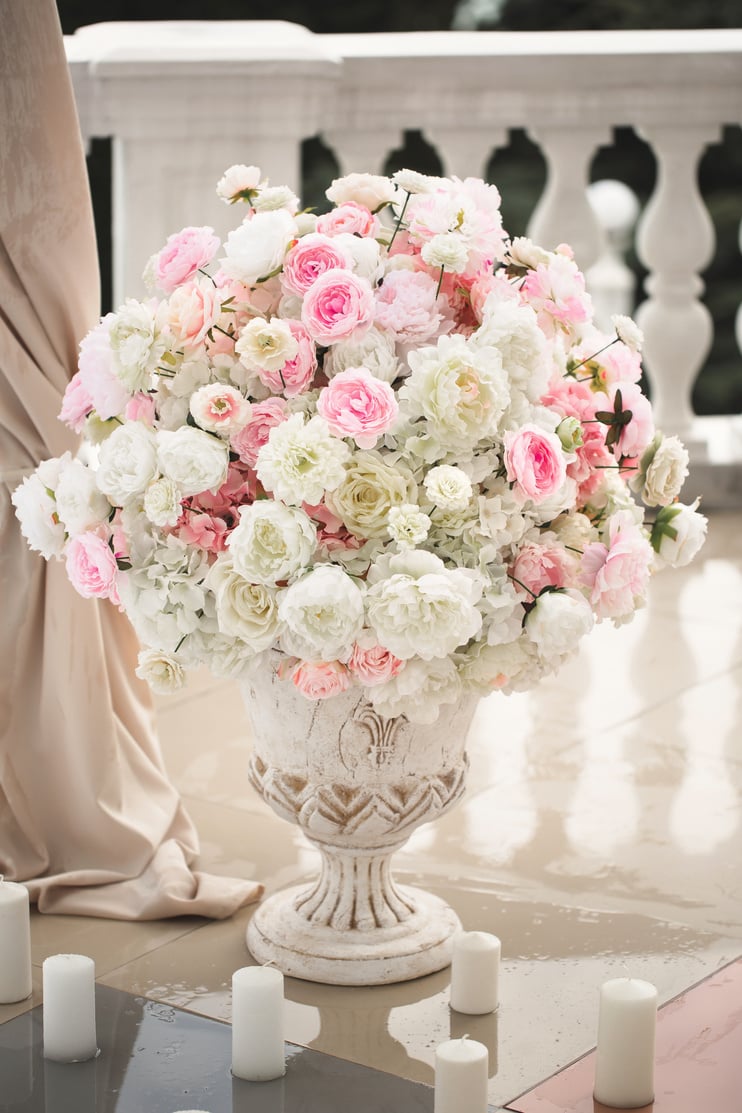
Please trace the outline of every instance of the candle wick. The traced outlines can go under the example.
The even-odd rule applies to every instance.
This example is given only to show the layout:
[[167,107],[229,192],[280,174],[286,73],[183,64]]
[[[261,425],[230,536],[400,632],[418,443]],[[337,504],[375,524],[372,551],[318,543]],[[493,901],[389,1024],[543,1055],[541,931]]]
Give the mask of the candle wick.
[[470,1038],[468,1033],[466,1033],[461,1037],[462,1041],[465,1040],[466,1040]]

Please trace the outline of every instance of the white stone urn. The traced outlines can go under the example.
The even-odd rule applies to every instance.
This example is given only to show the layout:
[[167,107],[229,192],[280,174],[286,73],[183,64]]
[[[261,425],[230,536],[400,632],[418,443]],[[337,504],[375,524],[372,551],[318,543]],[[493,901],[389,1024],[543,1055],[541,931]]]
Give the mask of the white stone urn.
[[452,935],[462,926],[453,910],[439,898],[415,888],[398,886],[392,876],[390,858],[416,827],[443,814],[463,796],[467,766],[466,737],[478,701],[475,696],[444,707],[433,725],[412,724],[404,715],[389,720],[380,717],[357,686],[325,701],[308,701],[291,683],[266,670],[242,687],[255,738],[248,772],[253,785],[277,814],[298,825],[321,853],[321,874],[314,882],[277,892],[259,905],[247,929],[247,945],[256,962],[274,964],[285,974],[313,981],[343,985],[373,985],[404,981],[437,971],[451,962]]

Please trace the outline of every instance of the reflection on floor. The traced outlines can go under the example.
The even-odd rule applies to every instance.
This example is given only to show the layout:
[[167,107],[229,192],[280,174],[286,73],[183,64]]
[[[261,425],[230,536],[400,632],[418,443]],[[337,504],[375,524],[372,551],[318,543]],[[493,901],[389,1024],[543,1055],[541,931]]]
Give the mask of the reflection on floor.
[[[396,857],[398,880],[427,888],[452,903],[467,928],[496,932],[504,944],[500,1011],[491,1017],[460,1017],[448,1007],[448,972],[389,987],[354,990],[287,979],[287,1038],[294,1044],[431,1086],[435,1046],[447,1037],[467,1033],[490,1047],[490,1102],[531,1113],[590,1109],[583,1083],[592,1061],[583,1059],[580,1088],[564,1075],[564,1090],[533,1089],[591,1051],[596,1037],[598,987],[605,979],[628,972],[656,983],[668,1018],[678,996],[742,956],[742,729],[742,520],[738,514],[716,514],[703,556],[686,570],[664,573],[653,582],[649,605],[627,627],[597,627],[579,658],[532,693],[491,697],[480,705],[472,733],[470,786],[462,806],[416,834]],[[197,677],[188,689],[160,704],[161,731],[168,766],[201,833],[204,870],[263,879],[269,892],[301,880],[316,869],[316,852],[258,799],[245,778],[249,739],[237,686]],[[214,1020],[229,1020],[231,971],[249,961],[243,935],[251,908],[219,924],[185,919],[141,925],[61,917],[34,917],[34,963],[55,952],[76,950],[94,957],[100,983]],[[725,1069],[695,1073],[704,1090],[695,1107],[719,1113],[740,1113],[739,1050]],[[711,979],[706,992],[726,1001],[727,1021],[716,1011],[703,1038],[723,1059],[735,1037],[740,1048],[740,981],[734,1004]],[[671,1038],[661,1077],[676,1078],[673,1061],[689,1057],[687,1044]],[[708,1089],[712,1078],[737,1078],[735,1105],[729,1105],[722,1083],[715,1095]],[[658,1099],[656,1113],[685,1113],[678,1097]],[[0,1022],[39,1002],[37,976],[34,998],[24,1006],[0,1007]],[[702,998],[690,994],[686,1016],[705,1016]],[[231,1105],[204,1105],[212,1113],[230,1113]],[[684,1073],[676,1091],[694,1092]]]

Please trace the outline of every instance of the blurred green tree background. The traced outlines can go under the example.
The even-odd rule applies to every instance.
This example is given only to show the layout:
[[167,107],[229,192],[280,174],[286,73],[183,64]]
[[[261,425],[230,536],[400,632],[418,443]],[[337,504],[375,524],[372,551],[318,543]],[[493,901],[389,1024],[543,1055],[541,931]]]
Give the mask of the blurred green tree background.
[[[99,0],[57,0],[64,34],[86,24],[116,20],[216,19],[287,20],[303,24],[316,33],[371,32],[464,29],[519,31],[702,28],[742,26],[740,0],[625,0],[394,0],[319,0],[250,0],[173,0],[108,0],[103,14]],[[739,247],[739,230],[742,219],[742,128],[725,127],[722,142],[707,149],[699,169],[699,183],[716,230],[716,251],[703,277],[706,285],[705,299],[716,325],[713,348],[693,395],[697,413],[742,413],[742,359],[734,336],[734,319],[742,297],[742,258]],[[543,187],[545,172],[542,155],[522,131],[514,130],[508,148],[493,155],[486,175],[502,190],[504,224],[512,234],[521,234]],[[629,128],[617,128],[613,145],[597,151],[591,170],[591,179],[616,178],[631,186],[643,206],[654,188],[655,162],[650,148]],[[110,309],[110,143],[96,139],[88,160],[101,256],[103,309]],[[337,173],[334,158],[318,137],[304,143],[304,202],[322,207],[324,185]],[[407,166],[431,173],[441,172],[438,157],[419,132],[406,132],[404,147],[390,154],[387,169]],[[642,297],[643,267],[632,253],[628,261],[636,276],[638,302]]]

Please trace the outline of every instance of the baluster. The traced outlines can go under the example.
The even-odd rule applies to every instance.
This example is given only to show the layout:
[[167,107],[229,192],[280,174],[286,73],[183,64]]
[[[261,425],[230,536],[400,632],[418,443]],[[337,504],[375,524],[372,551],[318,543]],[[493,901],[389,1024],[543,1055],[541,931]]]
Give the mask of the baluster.
[[355,130],[335,128],[323,131],[322,138],[332,149],[338,161],[341,176],[354,172],[381,174],[390,152],[402,146],[403,142],[402,130],[393,128]]
[[682,124],[643,129],[643,135],[654,149],[658,163],[657,184],[639,225],[637,241],[638,255],[651,272],[644,285],[649,296],[637,311],[637,321],[645,333],[644,360],[651,387],[656,424],[666,432],[682,436],[695,459],[706,459],[706,445],[691,436],[694,417],[691,401],[692,386],[710,349],[713,336],[713,318],[699,298],[705,287],[698,274],[710,261],[714,246],[714,229],[697,184],[697,162],[708,143],[720,140],[720,128]]
[[437,126],[426,128],[426,137],[436,149],[444,166],[444,173],[463,179],[467,177],[484,177],[486,167],[493,150],[507,145],[508,137],[506,129],[498,129],[494,132],[463,128],[459,129]]
[[[735,333],[737,345],[742,353],[742,302],[738,308],[735,320]],[[740,222],[738,237],[738,243],[740,252],[742,253],[742,222]]]
[[596,325],[605,332],[612,331],[611,318],[614,314],[631,315],[634,309],[636,280],[634,274],[624,260],[639,212],[639,202],[633,191],[623,182],[609,179],[594,182],[588,189],[588,199],[595,213],[602,232],[603,246],[599,257],[586,274],[587,289],[591,294]]
[[530,219],[528,233],[533,240],[545,248],[552,249],[562,242],[566,242],[573,248],[577,264],[584,271],[592,265],[601,253],[602,233],[587,196],[589,169],[595,149],[609,141],[610,133],[605,128],[543,127],[529,130],[529,135],[540,147],[547,163],[547,178],[544,191]]

